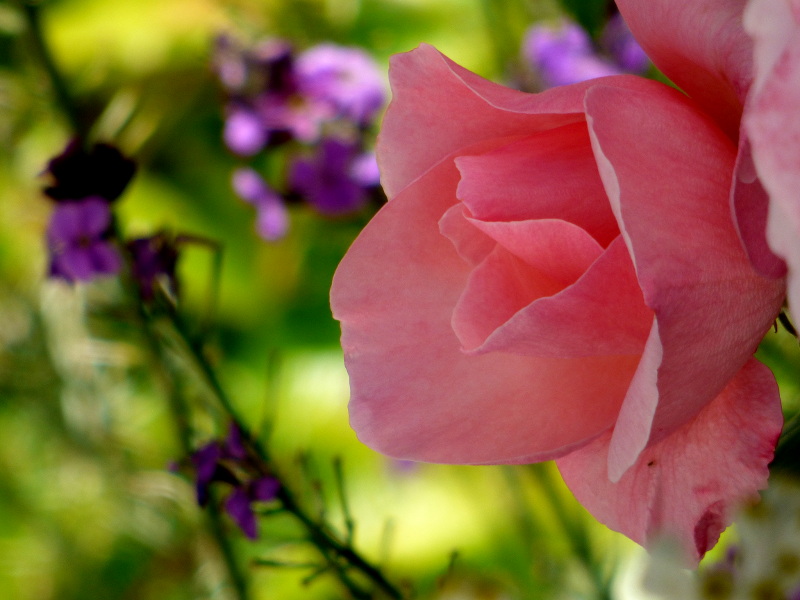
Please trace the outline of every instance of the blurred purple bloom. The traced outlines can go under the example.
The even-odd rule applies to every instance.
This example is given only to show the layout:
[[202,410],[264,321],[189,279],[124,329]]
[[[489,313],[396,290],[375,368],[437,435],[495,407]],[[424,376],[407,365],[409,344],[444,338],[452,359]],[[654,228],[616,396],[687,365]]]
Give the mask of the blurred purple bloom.
[[203,446],[194,452],[190,457],[195,469],[196,477],[195,485],[197,502],[200,506],[204,506],[208,503],[209,497],[208,489],[211,483],[217,479],[218,463],[222,456],[222,447],[218,442],[214,441]]
[[136,167],[133,161],[124,157],[119,150],[108,144],[96,144],[89,149],[85,148],[79,140],[74,140],[67,145],[64,151],[49,162],[46,172],[51,176],[53,183],[44,189],[44,193],[52,199],[58,201],[69,202],[92,196],[110,202],[119,197],[134,175]]
[[264,77],[264,81],[260,82],[260,88],[268,93],[273,94],[287,96],[296,92],[297,88],[293,50],[291,44],[287,40],[273,38],[261,42],[255,46],[249,56],[251,60],[253,70]]
[[318,146],[314,155],[309,158],[296,159],[290,171],[290,187],[322,214],[335,215],[350,212],[361,208],[368,200],[367,186],[360,183],[354,172],[354,166],[364,171],[364,166],[356,162],[362,157],[356,145],[331,138],[326,138]]
[[251,156],[262,150],[268,141],[269,133],[258,114],[249,108],[241,106],[232,107],[226,119],[223,135],[226,145],[234,152],[242,156]]
[[235,95],[266,92],[289,94],[294,93],[296,87],[294,79],[292,47],[290,43],[282,39],[274,38],[263,40],[250,49],[246,48],[230,35],[222,34],[216,37],[212,65],[224,88]]
[[275,499],[280,488],[280,483],[275,477],[259,475],[255,476],[245,474],[252,471],[252,464],[248,462],[249,455],[239,427],[233,422],[224,441],[213,441],[196,450],[190,457],[195,469],[197,501],[200,506],[205,506],[210,499],[209,486],[215,481],[226,482],[234,488],[225,503],[226,511],[247,536],[254,540],[257,536],[257,523],[252,507],[253,502],[267,502]]
[[93,196],[80,201],[64,202],[59,203],[52,215],[47,232],[47,241],[50,254],[50,276],[64,279],[69,282],[88,281],[99,276],[116,274],[120,269],[122,262],[118,252],[108,240],[112,218],[108,203],[104,198]]
[[526,35],[523,45],[523,55],[540,75],[543,83],[546,87],[551,87],[570,84],[598,77],[620,74],[622,71],[611,63],[600,58],[594,53],[590,37],[579,25],[565,21],[557,28],[541,25],[532,26]]
[[647,70],[650,64],[648,57],[635,39],[621,15],[617,13],[609,19],[603,32],[602,40],[604,46],[617,64],[626,72],[640,74]]
[[256,229],[260,237],[266,240],[272,241],[279,239],[285,235],[288,229],[288,212],[281,197],[273,190],[269,186],[257,172],[249,168],[241,168],[234,171],[232,180],[233,189],[238,196],[255,207],[257,211]]
[[329,104],[337,116],[348,118],[361,125],[367,125],[374,118],[385,102],[386,93],[382,72],[369,54],[358,48],[337,46],[333,44],[320,44],[301,53],[296,60],[296,69],[299,88],[301,93],[310,99]]
[[247,83],[249,72],[249,67],[244,53],[235,39],[225,33],[217,36],[214,42],[214,48],[212,62],[212,66],[221,84],[227,89],[235,92],[243,89]]
[[144,300],[149,301],[154,298],[156,285],[162,281],[167,290],[174,296],[177,292],[177,282],[175,270],[177,265],[178,251],[174,243],[163,232],[155,235],[130,241],[127,245],[131,258],[132,275],[138,283]]
[[374,187],[380,185],[380,174],[378,164],[374,152],[367,152],[357,156],[353,161],[350,170],[353,180],[365,188]]
[[232,423],[229,428],[228,435],[225,440],[223,448],[223,454],[228,458],[235,460],[243,460],[247,458],[247,452],[242,435],[241,429],[236,423]]
[[326,104],[314,101],[300,94],[295,94],[288,96],[272,94],[264,94],[255,100],[258,116],[267,132],[274,134],[283,134],[307,143],[315,142],[319,138],[321,126],[333,116],[330,107]]
[[280,487],[279,481],[272,477],[264,477],[236,487],[225,503],[225,509],[234,521],[250,539],[256,539],[258,535],[256,518],[251,505],[255,502],[267,502],[275,499]]

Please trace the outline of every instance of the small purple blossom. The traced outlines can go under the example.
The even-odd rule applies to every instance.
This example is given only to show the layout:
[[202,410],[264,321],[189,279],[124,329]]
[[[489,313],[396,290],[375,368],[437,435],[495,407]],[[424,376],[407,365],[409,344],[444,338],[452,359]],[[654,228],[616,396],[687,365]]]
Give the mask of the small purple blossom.
[[136,239],[127,243],[127,248],[131,258],[132,275],[138,283],[144,301],[150,301],[154,298],[156,286],[161,283],[172,296],[177,294],[177,285],[176,270],[178,255],[177,247],[166,234],[160,233],[152,236]]
[[649,59],[634,37],[620,13],[616,13],[607,23],[604,29],[602,37],[603,45],[623,71],[630,73],[640,74],[646,71],[650,64]]
[[620,74],[621,70],[610,62],[600,58],[594,52],[590,37],[580,26],[572,22],[564,21],[557,27],[538,25],[531,27],[526,35],[523,45],[523,54],[540,76],[545,87],[552,87],[574,83],[598,77]]
[[253,472],[252,464],[248,461],[249,455],[239,427],[234,423],[230,428],[225,441],[212,441],[196,450],[190,457],[195,470],[197,500],[200,506],[205,506],[210,499],[209,488],[213,482],[223,482],[232,486],[232,491],[225,502],[225,511],[250,539],[257,539],[257,524],[252,505],[257,502],[268,502],[276,499],[281,486],[277,478]]
[[108,202],[112,202],[119,197],[134,175],[136,167],[134,162],[124,157],[117,148],[107,144],[96,144],[87,150],[78,140],[72,140],[62,153],[51,160],[46,171],[52,179],[52,184],[44,188],[44,193],[52,199],[59,202],[69,202],[90,197],[98,197]]
[[262,150],[267,143],[269,137],[269,133],[258,114],[249,108],[241,106],[232,107],[225,121],[223,136],[225,143],[233,152],[242,156],[251,156]]
[[268,185],[258,173],[249,168],[240,168],[233,172],[232,183],[234,190],[238,196],[255,207],[257,211],[256,229],[260,237],[266,240],[272,241],[279,239],[285,235],[288,229],[288,212],[281,197],[273,190]]
[[333,44],[320,44],[305,51],[298,56],[296,63],[298,83],[301,93],[310,99],[329,104],[337,116],[348,118],[360,125],[367,125],[376,115],[383,105],[386,97],[385,84],[380,70],[371,56],[359,48],[338,46]]
[[63,279],[69,282],[88,281],[97,277],[116,274],[121,268],[122,262],[119,253],[108,240],[112,219],[108,202],[102,197],[92,196],[79,201],[63,201],[58,204],[53,212],[47,232],[47,242],[50,255],[50,277]]
[[268,502],[275,499],[280,487],[279,481],[273,477],[264,477],[236,487],[225,503],[225,508],[229,515],[245,534],[251,539],[258,539],[257,523],[252,504],[256,502]]
[[356,145],[332,138],[326,138],[320,143],[313,157],[296,159],[290,171],[290,187],[320,213],[328,215],[337,215],[357,210],[364,206],[369,198],[367,187],[360,182],[357,176],[364,176],[365,166],[357,162],[362,155]]

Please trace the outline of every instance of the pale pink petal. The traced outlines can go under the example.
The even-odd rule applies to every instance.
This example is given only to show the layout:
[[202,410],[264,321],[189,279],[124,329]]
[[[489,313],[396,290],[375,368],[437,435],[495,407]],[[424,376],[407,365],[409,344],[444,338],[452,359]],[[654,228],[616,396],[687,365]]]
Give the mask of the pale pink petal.
[[752,145],[753,160],[761,180],[770,197],[767,231],[768,240],[773,250],[787,262],[789,269],[787,285],[790,307],[795,315],[800,314],[800,203],[797,196],[800,185],[800,125],[797,120],[800,99],[800,2],[794,0],[770,2],[753,1],[746,12],[746,27],[755,40],[757,84],[747,106],[744,123]]
[[496,351],[563,358],[608,355],[641,355],[654,314],[645,305],[627,248],[620,236],[575,284],[552,296],[539,299],[519,311],[489,335],[476,352],[492,352]]
[[[390,76],[393,94],[392,102],[383,121],[377,147],[377,156],[381,171],[381,181],[390,199],[435,164],[464,146],[476,144],[487,139],[515,138],[583,120],[582,94],[594,82],[585,82],[572,86],[555,88],[536,95],[516,91],[488,81],[454,63],[432,47],[424,44],[413,51],[391,57]],[[609,84],[638,90],[643,80],[631,75],[608,78]]]
[[634,36],[657,67],[700,105],[706,113],[712,116],[732,140],[737,140],[742,107],[752,80],[752,44],[742,28],[742,14],[747,0],[700,0],[691,2],[672,0],[617,0],[617,5]]
[[462,156],[455,160],[463,176],[457,193],[476,218],[488,221],[496,221],[559,218],[581,226],[605,247],[618,235],[619,231],[597,171],[589,140],[585,121],[538,133],[479,156]]
[[351,423],[362,442],[393,457],[445,463],[508,463],[547,460],[580,446],[612,426],[639,357],[619,356],[577,359],[545,359],[499,353],[476,356],[463,354],[450,323],[452,309],[465,285],[471,268],[460,257],[449,239],[440,234],[438,223],[452,203],[459,174],[451,160],[439,164],[383,207],[352,245],[334,277],[331,295],[332,310],[342,326],[342,344],[351,381]]
[[475,266],[482,262],[486,257],[496,246],[496,242],[478,230],[468,219],[471,215],[470,211],[459,202],[446,211],[439,222],[440,232],[452,242],[459,255],[471,266]]
[[778,313],[783,299],[782,281],[763,278],[754,271],[740,243],[731,218],[728,196],[736,152],[733,144],[684,95],[654,82],[649,93],[626,91],[596,85],[587,93],[586,104],[591,137],[602,179],[634,263],[647,305],[655,311],[656,321],[641,368],[657,368],[657,385],[652,385],[654,374],[636,373],[646,393],[629,393],[623,405],[612,441],[610,472],[616,478],[632,465],[645,445],[655,443],[697,414],[718,393],[749,358]]
[[757,496],[757,490],[765,488],[769,472],[768,468],[782,425],[780,400],[776,383],[769,369],[755,360],[750,360],[719,395],[692,420],[660,442],[647,448],[619,482],[613,483],[607,478],[607,468],[610,433],[603,435],[584,447],[556,461],[564,480],[581,503],[600,521],[643,545],[648,545],[662,535],[678,540],[685,550],[687,562],[693,565],[716,543],[719,535],[729,524],[739,504]]

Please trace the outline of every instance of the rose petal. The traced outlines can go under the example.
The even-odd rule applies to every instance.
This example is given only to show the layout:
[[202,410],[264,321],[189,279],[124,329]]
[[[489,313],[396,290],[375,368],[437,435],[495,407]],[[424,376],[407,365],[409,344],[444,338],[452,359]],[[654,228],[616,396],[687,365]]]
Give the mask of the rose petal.
[[471,351],[483,344],[486,338],[518,311],[538,299],[556,294],[580,278],[602,252],[598,243],[583,230],[565,221],[546,220],[488,223],[472,219],[474,226],[498,242],[496,249],[472,272],[453,314],[453,328],[466,351]]
[[[751,355],[779,311],[783,295],[781,282],[760,277],[753,269],[742,248],[731,219],[727,195],[736,152],[730,141],[682,94],[655,83],[651,93],[627,92],[597,85],[587,93],[586,104],[591,138],[604,184],[632,256],[647,305],[655,311],[656,322],[640,369],[658,368],[657,386],[646,386],[649,393],[629,393],[623,405],[612,441],[610,472],[614,480],[633,464],[646,443],[654,443],[693,417],[718,394]],[[654,375],[636,374],[643,381],[651,381]]]
[[619,236],[577,282],[553,296],[537,300],[519,311],[489,335],[481,346],[473,352],[492,352],[496,351],[562,358],[575,358],[583,356],[618,355],[641,355],[654,314],[645,306],[628,250]]
[[751,147],[748,137],[743,133],[740,138],[739,150],[734,171],[734,179],[731,192],[731,205],[738,234],[752,264],[759,273],[766,277],[781,278],[786,275],[787,270],[785,261],[774,254],[768,244],[766,235],[769,198],[761,182],[758,178],[751,154]]
[[[516,91],[488,81],[452,62],[431,46],[423,45],[413,51],[392,57],[390,67],[393,100],[383,121],[377,147],[378,163],[381,167],[382,183],[389,198],[393,197],[403,188],[445,157],[465,146],[479,143],[488,139],[515,138],[583,120],[582,96],[590,82],[552,89],[536,95]],[[629,76],[611,77],[609,85],[637,89],[643,84],[641,78]]]
[[800,2],[752,2],[745,15],[745,24],[755,41],[757,84],[749,101],[743,124],[750,138],[754,162],[761,180],[770,197],[767,231],[768,242],[776,253],[785,259],[789,266],[788,293],[790,307],[795,315],[800,314],[800,247],[797,242],[800,231],[800,203],[797,198],[797,191],[800,187],[800,129],[796,117],[800,99],[800,88],[797,84],[800,77]]
[[587,231],[605,247],[617,236],[619,231],[599,177],[589,141],[586,123],[581,122],[541,132],[479,156],[465,156],[457,159],[456,163],[462,175],[457,194],[477,218],[488,221],[558,218],[574,223]]
[[766,486],[769,463],[782,426],[782,417],[778,390],[770,370],[756,360],[750,360],[721,393],[691,421],[660,442],[646,449],[617,484],[607,478],[607,468],[610,433],[598,438],[586,446],[556,461],[564,480],[581,503],[600,521],[644,546],[662,534],[676,538],[685,549],[688,560],[695,564],[716,541],[720,533],[729,523],[738,503],[755,496],[758,490]]
[[486,257],[496,246],[496,242],[476,228],[468,219],[472,214],[463,204],[458,203],[446,211],[439,222],[440,232],[452,242],[459,255],[471,266],[475,266],[482,262]]
[[737,140],[742,107],[752,80],[752,44],[742,28],[742,13],[747,0],[705,0],[698,2],[690,2],[671,0],[617,0],[617,5],[635,37],[656,66],[700,105],[706,113],[712,116],[732,140]]
[[341,321],[343,350],[351,382],[350,422],[364,444],[396,458],[467,464],[529,462],[556,457],[585,443],[612,425],[638,357],[604,357],[574,360],[533,358],[500,353],[476,356],[464,355],[450,324],[451,313],[466,283],[471,268],[459,256],[450,241],[439,233],[438,220],[456,200],[453,194],[460,175],[451,160],[439,164],[383,207],[357,238],[340,265],[333,282],[331,300],[334,316]]

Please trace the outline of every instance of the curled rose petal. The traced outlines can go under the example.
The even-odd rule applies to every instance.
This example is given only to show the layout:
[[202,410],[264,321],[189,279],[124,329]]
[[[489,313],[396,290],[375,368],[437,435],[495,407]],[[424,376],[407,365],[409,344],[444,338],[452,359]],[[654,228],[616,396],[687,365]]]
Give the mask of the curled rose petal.
[[[644,354],[653,360],[643,360],[635,381],[651,381],[649,386],[632,388],[621,410],[609,456],[611,477],[616,480],[649,442],[660,440],[696,414],[717,394],[750,357],[779,310],[783,297],[782,282],[758,276],[742,249],[728,211],[728,186],[736,155],[735,146],[684,96],[663,86],[658,93],[625,92],[598,85],[585,95],[590,133],[604,184],[634,261],[646,304],[654,310],[657,319]],[[642,371],[657,368],[657,376]]]
[[677,539],[685,549],[689,564],[695,564],[716,542],[720,533],[728,526],[738,504],[757,496],[757,490],[765,488],[769,473],[768,467],[783,422],[776,383],[768,368],[752,359],[716,398],[691,421],[667,438],[645,450],[634,464],[618,482],[610,482],[606,473],[611,434],[607,433],[581,449],[556,461],[562,476],[579,501],[600,521],[645,546],[659,536],[669,536]]

